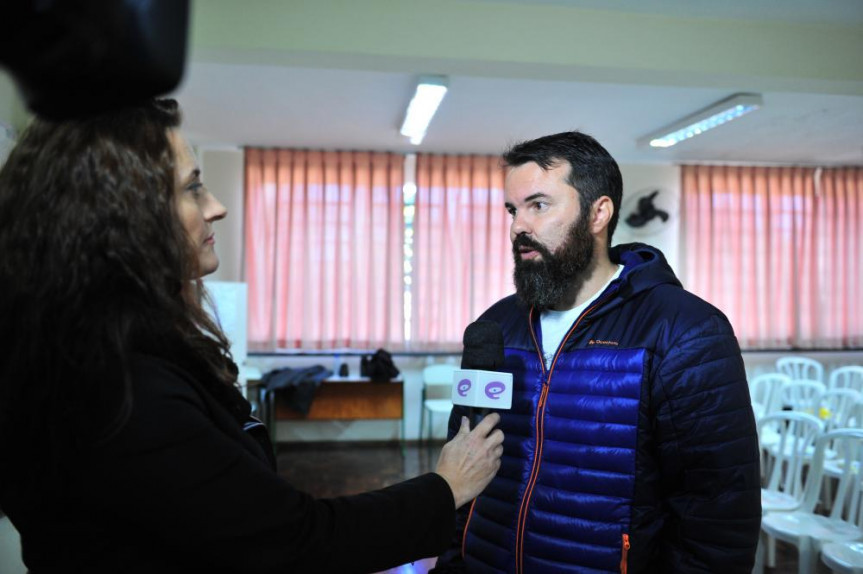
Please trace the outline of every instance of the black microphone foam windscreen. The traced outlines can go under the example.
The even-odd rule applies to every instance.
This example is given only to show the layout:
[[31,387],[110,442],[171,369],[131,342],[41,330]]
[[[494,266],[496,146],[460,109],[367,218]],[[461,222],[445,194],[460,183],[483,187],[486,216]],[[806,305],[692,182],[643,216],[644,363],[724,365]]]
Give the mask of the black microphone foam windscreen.
[[98,0],[74,1],[15,0],[0,3],[0,20],[3,24],[3,32],[0,36],[0,63],[16,80],[28,107],[36,114],[57,120],[84,116],[139,103],[171,91],[179,84],[185,68],[190,0]]
[[504,364],[503,337],[500,325],[492,321],[481,320],[470,324],[466,329],[463,336],[463,343],[464,347],[461,364],[461,369],[470,369],[494,371],[500,369]]

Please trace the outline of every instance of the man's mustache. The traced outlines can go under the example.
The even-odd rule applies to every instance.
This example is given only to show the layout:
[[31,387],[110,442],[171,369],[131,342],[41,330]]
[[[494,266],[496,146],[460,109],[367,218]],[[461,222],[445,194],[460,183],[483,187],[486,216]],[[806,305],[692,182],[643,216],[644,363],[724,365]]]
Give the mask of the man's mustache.
[[550,253],[548,249],[545,246],[526,235],[518,235],[513,242],[513,252],[517,253],[519,248],[524,247],[530,248],[540,252],[541,254],[545,255]]

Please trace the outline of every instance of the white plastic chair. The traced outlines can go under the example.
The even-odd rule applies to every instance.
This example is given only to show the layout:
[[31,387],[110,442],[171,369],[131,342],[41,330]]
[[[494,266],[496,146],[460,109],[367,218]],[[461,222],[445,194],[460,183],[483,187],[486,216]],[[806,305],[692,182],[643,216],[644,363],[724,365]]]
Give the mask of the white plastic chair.
[[751,381],[749,386],[753,411],[757,420],[768,414],[781,410],[781,404],[779,404],[780,390],[783,385],[790,383],[791,379],[786,375],[779,373],[768,373],[754,377]]
[[825,426],[825,432],[848,427],[852,416],[858,416],[859,404],[863,396],[860,392],[847,388],[827,389],[820,399],[817,414],[818,418],[824,422]]
[[778,435],[778,441],[768,450],[772,460],[761,496],[763,512],[785,512],[795,510],[802,504],[804,491],[804,469],[806,462],[806,453],[814,448],[816,441],[825,428],[822,422],[810,414],[786,411],[764,416],[757,424],[759,437],[769,428]]
[[[824,423],[824,432],[847,428],[853,415],[859,417],[861,394],[851,389],[844,388],[840,389],[829,389],[821,397],[817,414],[819,419]],[[823,485],[824,493],[822,498],[825,504],[825,508],[829,511],[832,498],[832,479],[827,477],[838,478],[841,474],[841,468],[845,461],[837,460],[837,454],[833,445],[828,445],[825,454],[824,472],[825,476]]]
[[[804,475],[806,454],[812,450],[817,439],[823,431],[823,423],[810,414],[784,411],[764,416],[757,424],[759,438],[763,460],[762,468],[767,478],[761,491],[762,513],[790,512],[800,507],[803,501],[804,487],[810,475]],[[767,553],[767,565],[775,566],[775,542],[772,538],[762,534],[759,545],[754,572],[763,573],[765,548]],[[762,439],[765,435],[776,438],[775,442],[766,446]]]
[[[832,445],[828,445],[824,463],[825,487],[828,492],[831,484],[828,478],[838,479],[843,474],[845,461],[839,457]],[[863,429],[863,398],[849,407],[847,415],[844,420],[844,424],[840,426],[835,426],[830,430],[839,430],[840,428],[853,429]]]
[[437,394],[451,388],[453,381],[453,372],[459,368],[455,364],[440,363],[427,366],[422,370],[422,406],[420,416],[419,438],[422,442],[424,432],[426,415],[428,411],[428,440],[431,440],[434,427],[434,414],[440,414],[449,415],[453,405],[451,398],[429,398],[428,391],[435,386],[439,390]]
[[797,412],[803,412],[808,414],[817,415],[821,398],[826,391],[826,386],[822,383],[815,380],[801,379],[793,380],[788,384],[782,386],[780,392],[780,403],[782,408],[786,407]]
[[[860,473],[863,463],[863,430],[853,429],[843,429],[824,434],[817,442],[805,489],[803,501],[798,510],[782,513],[769,513],[762,518],[762,533],[790,543],[799,549],[799,574],[812,574],[816,570],[819,550],[828,542],[851,542],[863,538],[861,527],[863,516],[863,484]],[[825,454],[831,443],[846,463],[837,487],[830,514],[826,516],[815,513],[820,496]]]
[[863,393],[863,366],[855,366],[845,366],[837,368],[831,371],[828,384],[829,389],[849,388],[859,392]]
[[820,382],[824,382],[824,366],[818,361],[810,358],[798,356],[788,356],[777,359],[776,364],[777,370],[781,373],[788,375],[793,380],[805,379],[814,380]]
[[821,550],[821,561],[833,571],[842,574],[863,574],[863,542],[832,542],[824,545]]

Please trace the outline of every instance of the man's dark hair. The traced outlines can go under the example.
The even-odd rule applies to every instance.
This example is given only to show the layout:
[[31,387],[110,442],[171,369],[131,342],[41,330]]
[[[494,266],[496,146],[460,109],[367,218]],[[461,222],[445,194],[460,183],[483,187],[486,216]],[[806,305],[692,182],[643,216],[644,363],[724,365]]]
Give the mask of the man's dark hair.
[[504,163],[510,167],[516,167],[531,162],[535,163],[545,170],[549,170],[567,161],[571,169],[566,182],[576,189],[579,195],[582,213],[588,213],[593,203],[602,196],[608,196],[613,203],[614,211],[608,225],[608,242],[609,248],[619,215],[622,193],[622,177],[617,163],[604,147],[589,135],[576,131],[571,131],[550,135],[519,143],[513,146],[502,155]]

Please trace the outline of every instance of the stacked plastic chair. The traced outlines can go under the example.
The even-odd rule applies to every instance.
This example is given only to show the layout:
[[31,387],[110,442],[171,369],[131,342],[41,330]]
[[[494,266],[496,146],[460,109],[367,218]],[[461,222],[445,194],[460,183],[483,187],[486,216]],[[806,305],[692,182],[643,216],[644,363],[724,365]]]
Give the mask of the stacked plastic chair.
[[787,375],[793,380],[798,380],[805,379],[824,383],[824,366],[818,361],[810,358],[798,356],[788,356],[777,359],[776,364],[777,371]]
[[[788,542],[797,547],[799,554],[799,574],[812,574],[816,571],[819,554],[826,545],[832,543],[847,544],[863,539],[863,484],[860,473],[863,466],[863,429],[843,429],[824,434],[818,439],[804,490],[803,501],[797,510],[789,512],[767,513],[762,520],[762,533]],[[839,459],[844,461],[842,474],[839,480],[828,516],[816,513],[820,498],[825,458],[829,447],[834,448]],[[828,552],[831,558],[836,557],[837,547],[831,546]]]
[[[823,431],[823,423],[813,415],[799,412],[784,411],[764,416],[758,423],[758,432],[762,450],[767,462],[764,466],[767,478],[761,493],[762,511],[765,517],[775,513],[786,513],[794,511],[802,505],[806,486],[811,477],[805,470],[807,454],[813,451],[816,441]],[[763,570],[766,552],[767,565],[775,565],[775,540],[762,532],[755,568],[753,572],[760,574]],[[778,438],[774,444],[766,445],[760,440],[768,430]]]

